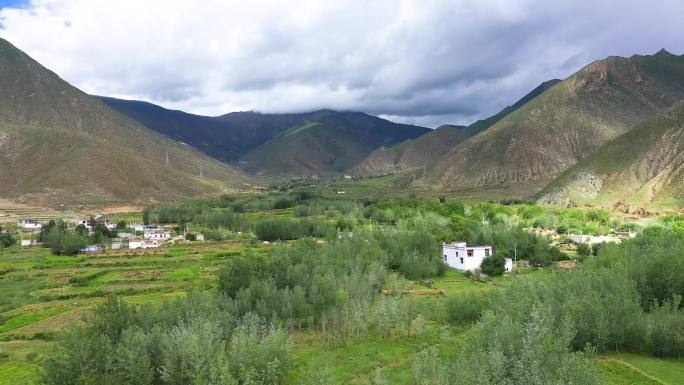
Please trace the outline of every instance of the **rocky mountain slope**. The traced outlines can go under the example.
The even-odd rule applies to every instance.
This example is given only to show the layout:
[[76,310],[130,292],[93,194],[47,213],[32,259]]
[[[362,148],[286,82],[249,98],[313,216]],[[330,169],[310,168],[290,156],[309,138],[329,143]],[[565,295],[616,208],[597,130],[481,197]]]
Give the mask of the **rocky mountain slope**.
[[534,89],[514,104],[506,107],[496,114],[488,118],[477,121],[467,127],[451,125],[444,125],[414,140],[409,140],[389,148],[383,147],[375,151],[348,172],[353,175],[360,176],[381,175],[391,173],[401,172],[426,166],[437,160],[459,143],[472,136],[488,128],[542,93],[561,80],[554,79],[543,83]]
[[612,57],[592,63],[568,78],[558,83],[505,117],[489,128],[458,145],[429,168],[427,177],[421,183],[436,189],[474,188],[546,183],[611,140],[628,131],[684,98],[684,56],[676,56],[663,50],[652,56]]
[[32,199],[33,202],[90,202],[167,200],[230,191],[243,186],[249,179],[236,169],[210,158],[187,146],[172,141],[147,129],[138,123],[114,111],[98,100],[82,92],[61,79],[5,40],[0,39],[0,182],[0,197]]
[[684,198],[684,102],[680,102],[673,107],[660,113],[628,132],[611,141],[567,170],[546,187],[539,193],[539,202],[544,203],[571,205],[587,203],[598,204],[609,204],[622,203],[630,205],[645,205],[680,206]]
[[462,141],[469,136],[464,126],[450,125],[443,125],[415,139],[410,139],[390,147],[382,147],[374,151],[364,159],[350,169],[347,173],[354,176],[365,176],[380,175],[401,172],[422,167],[432,163],[458,143]]

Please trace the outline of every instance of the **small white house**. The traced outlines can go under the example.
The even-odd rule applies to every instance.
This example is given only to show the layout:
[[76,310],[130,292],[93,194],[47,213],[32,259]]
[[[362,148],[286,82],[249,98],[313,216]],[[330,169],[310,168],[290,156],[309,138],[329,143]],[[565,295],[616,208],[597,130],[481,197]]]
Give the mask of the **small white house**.
[[42,224],[37,220],[29,219],[22,219],[17,222],[17,226],[22,229],[39,230],[42,228]]
[[155,239],[148,239],[144,241],[143,240],[142,247],[143,249],[152,248],[157,248],[161,246],[164,242],[163,240]]
[[196,240],[199,241],[204,241],[205,239],[204,234],[202,233],[195,233]]
[[111,244],[110,246],[112,250],[118,250],[122,248],[122,243],[121,239],[116,238],[111,240]]
[[[484,259],[492,254],[492,247],[488,245],[467,245],[466,242],[456,242],[452,243],[443,243],[443,258],[445,263],[449,266],[461,271],[472,271],[476,269],[479,269]],[[506,257],[505,262],[505,271],[510,272],[513,268],[512,259]]]
[[570,239],[575,243],[596,244],[613,242],[618,243],[620,242],[620,238],[613,236],[604,236],[582,235],[569,235]]
[[129,244],[128,242],[129,248],[130,249],[138,249],[143,248],[144,240],[140,239],[129,239]]
[[79,251],[89,253],[93,253],[100,252],[102,249],[100,245],[88,245]]
[[144,231],[144,237],[148,239],[159,240],[167,240],[171,238],[173,234],[170,230],[162,229],[146,228]]
[[33,245],[33,241],[30,239],[23,239],[19,241],[21,242],[20,243],[21,247],[29,247]]

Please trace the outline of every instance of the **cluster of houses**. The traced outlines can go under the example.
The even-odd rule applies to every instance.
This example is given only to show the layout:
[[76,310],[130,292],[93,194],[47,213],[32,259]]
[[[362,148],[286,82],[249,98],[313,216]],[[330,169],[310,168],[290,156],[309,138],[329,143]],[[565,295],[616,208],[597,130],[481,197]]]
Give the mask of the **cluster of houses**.
[[[112,251],[126,248],[131,249],[142,249],[157,248],[168,242],[175,240],[184,240],[184,235],[175,235],[174,229],[169,226],[146,225],[140,224],[127,225],[127,231],[131,232],[119,231],[117,237],[109,240],[109,247]],[[26,247],[38,245],[34,235],[42,229],[42,223],[34,219],[22,219],[17,222],[17,227],[23,231],[24,235],[20,241],[21,246]],[[117,224],[111,222],[105,217],[101,215],[97,215],[86,219],[80,219],[73,223],[74,227],[83,225],[91,234],[95,226],[102,225],[108,229],[113,230],[117,228]],[[98,244],[96,245],[88,245],[80,252],[91,253],[99,252],[103,250],[103,246]],[[194,233],[194,239],[198,241],[204,241],[204,235],[200,233]]]

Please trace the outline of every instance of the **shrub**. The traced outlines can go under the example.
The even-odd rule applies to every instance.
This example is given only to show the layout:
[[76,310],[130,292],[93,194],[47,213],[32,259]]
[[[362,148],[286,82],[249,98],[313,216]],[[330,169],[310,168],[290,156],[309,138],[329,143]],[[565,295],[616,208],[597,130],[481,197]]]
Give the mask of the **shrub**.
[[497,252],[487,257],[482,261],[481,266],[481,271],[485,274],[489,276],[498,276],[502,275],[505,271],[505,259],[502,253]]

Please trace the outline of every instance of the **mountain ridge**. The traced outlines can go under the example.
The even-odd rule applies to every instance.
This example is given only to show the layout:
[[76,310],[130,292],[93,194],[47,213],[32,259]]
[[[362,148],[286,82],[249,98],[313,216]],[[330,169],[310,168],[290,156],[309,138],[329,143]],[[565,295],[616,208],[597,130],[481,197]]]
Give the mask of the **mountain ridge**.
[[69,202],[174,200],[184,197],[227,192],[243,187],[250,179],[237,170],[205,156],[194,150],[160,136],[74,87],[5,40],[0,39],[0,161],[0,175],[3,179],[0,196],[46,202],[64,201]]
[[347,171],[352,175],[359,176],[370,176],[401,172],[428,166],[450,151],[452,147],[472,136],[487,129],[548,89],[561,80],[553,79],[542,83],[512,105],[504,107],[501,111],[485,119],[479,120],[467,126],[444,125],[415,139],[411,139],[389,148],[381,148],[376,150],[365,159]]
[[565,170],[606,143],[684,98],[684,57],[665,53],[647,56],[635,55],[630,58],[610,57],[591,63],[505,117],[489,128],[459,144],[430,168],[422,183],[437,189],[477,188],[491,186],[511,186],[521,184],[545,184]]

